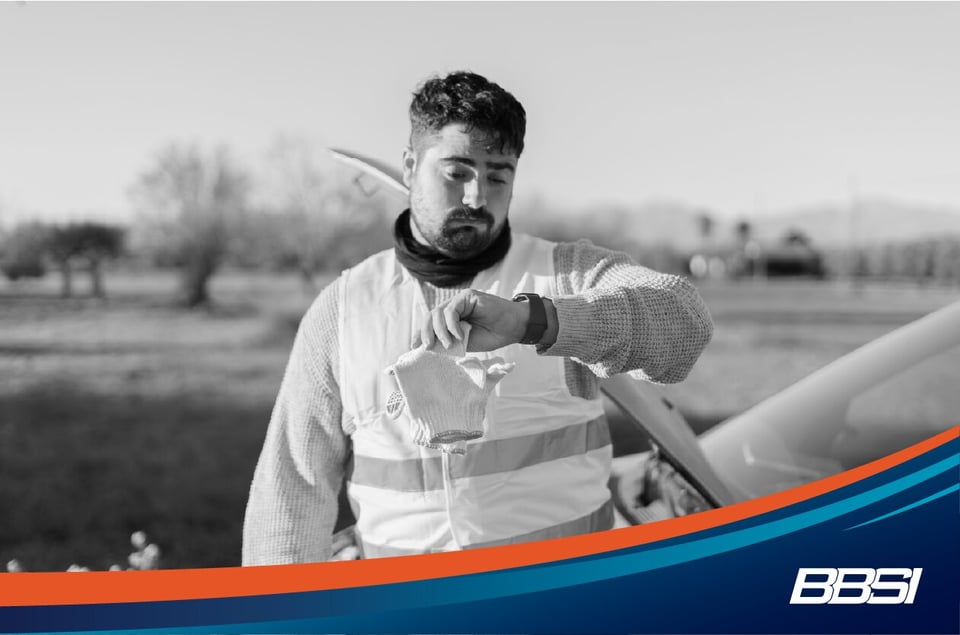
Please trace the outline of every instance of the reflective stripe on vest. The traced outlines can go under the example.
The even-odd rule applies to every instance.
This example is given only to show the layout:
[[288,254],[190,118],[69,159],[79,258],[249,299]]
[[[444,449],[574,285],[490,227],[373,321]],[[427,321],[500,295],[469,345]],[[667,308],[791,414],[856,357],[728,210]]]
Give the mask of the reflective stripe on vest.
[[[561,526],[598,508],[610,498],[606,475],[613,451],[609,444],[595,450],[513,471],[447,480],[447,488],[425,491],[401,491],[369,487],[349,482],[348,492],[353,508],[359,510],[357,532],[361,540],[375,544],[426,552],[450,550],[530,535],[541,529]],[[451,466],[464,457],[450,456],[449,462]]]
[[[598,509],[582,517],[555,526],[542,529],[508,539],[492,541],[469,545],[470,549],[489,547],[562,537],[611,529],[614,524],[614,514],[612,501],[607,501]],[[362,547],[364,558],[390,557],[421,554],[425,552],[419,549],[407,549],[390,546],[379,545],[364,541]]]
[[[457,478],[487,475],[518,470],[544,462],[570,457],[609,445],[611,441],[608,427],[604,416],[584,423],[570,425],[563,428],[517,437],[470,443],[466,455],[452,458],[450,477]],[[444,489],[441,456],[424,458],[395,460],[355,455],[352,473],[348,477],[353,484],[389,490],[423,492]]]

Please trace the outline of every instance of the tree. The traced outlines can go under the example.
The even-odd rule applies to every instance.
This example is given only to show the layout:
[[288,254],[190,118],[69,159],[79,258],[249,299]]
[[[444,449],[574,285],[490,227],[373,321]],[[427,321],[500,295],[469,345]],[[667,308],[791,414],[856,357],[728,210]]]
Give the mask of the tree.
[[101,267],[102,260],[115,259],[122,253],[126,233],[123,228],[97,223],[83,223],[79,229],[79,237],[80,247],[78,255],[86,260],[91,281],[91,291],[94,296],[102,298],[106,297]]
[[746,245],[752,237],[753,228],[750,222],[745,220],[739,220],[735,226],[735,231],[738,242],[742,245]]
[[713,235],[713,217],[706,212],[702,212],[697,215],[697,228],[700,232],[700,240],[702,245],[706,245],[707,243]]
[[39,222],[28,222],[17,225],[9,234],[5,236],[0,247],[0,269],[10,281],[15,281],[21,278],[34,277],[42,277],[46,272],[46,265],[44,257],[50,229],[47,225]]
[[69,231],[64,228],[54,226],[49,228],[45,245],[45,251],[58,267],[61,275],[61,298],[67,298],[72,297],[73,280],[72,271],[72,260],[77,247],[74,243],[73,232]]
[[131,195],[143,215],[147,229],[154,236],[153,246],[171,254],[181,270],[181,289],[185,306],[195,307],[209,302],[208,283],[227,255],[235,238],[247,204],[250,182],[247,173],[233,162],[224,147],[206,155],[195,146],[172,144],[158,154],[153,163],[140,177],[132,189]]
[[267,196],[269,200],[270,215],[279,251],[277,255],[284,265],[292,266],[298,271],[308,293],[314,294],[313,275],[322,270],[337,269],[354,264],[368,255],[390,244],[390,227],[384,211],[384,200],[356,187],[355,183],[338,178],[325,149],[307,139],[283,136],[276,139],[268,155]]
[[336,191],[332,191],[318,166],[317,148],[305,140],[282,136],[277,138],[269,152],[269,159],[273,181],[276,211],[280,218],[281,239],[284,251],[295,266],[309,293],[313,291],[313,275],[320,267],[325,253],[338,233],[336,226],[338,219],[328,211]]
[[95,222],[70,223],[64,226],[55,226],[49,231],[46,248],[47,252],[58,265],[62,274],[61,296],[66,297],[72,296],[72,264],[78,259],[86,262],[91,281],[91,294],[96,297],[106,298],[102,275],[101,264],[103,260],[117,257],[122,252],[125,232],[122,228]]

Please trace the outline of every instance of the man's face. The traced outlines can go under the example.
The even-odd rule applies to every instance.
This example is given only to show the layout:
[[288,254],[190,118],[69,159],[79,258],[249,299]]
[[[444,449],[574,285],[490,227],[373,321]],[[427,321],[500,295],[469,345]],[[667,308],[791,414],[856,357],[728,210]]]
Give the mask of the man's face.
[[413,235],[416,239],[433,247],[448,257],[464,259],[481,253],[497,238],[507,218],[518,158],[512,151],[504,149],[505,154],[492,144],[489,135],[477,130],[468,132],[462,124],[449,124],[424,142],[418,152],[408,149],[404,152],[403,169],[404,182],[409,187]]

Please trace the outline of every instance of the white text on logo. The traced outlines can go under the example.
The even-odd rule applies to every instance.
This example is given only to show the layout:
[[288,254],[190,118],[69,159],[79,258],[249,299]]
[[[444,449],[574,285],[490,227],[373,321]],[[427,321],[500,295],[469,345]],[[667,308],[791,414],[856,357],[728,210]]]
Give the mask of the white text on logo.
[[799,568],[789,604],[913,604],[922,572],[921,568]]

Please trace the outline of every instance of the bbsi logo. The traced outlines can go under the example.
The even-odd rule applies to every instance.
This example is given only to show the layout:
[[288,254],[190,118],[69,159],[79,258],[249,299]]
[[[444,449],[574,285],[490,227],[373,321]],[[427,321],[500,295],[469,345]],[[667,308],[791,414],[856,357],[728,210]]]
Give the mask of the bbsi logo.
[[923,568],[799,568],[789,604],[913,604]]

